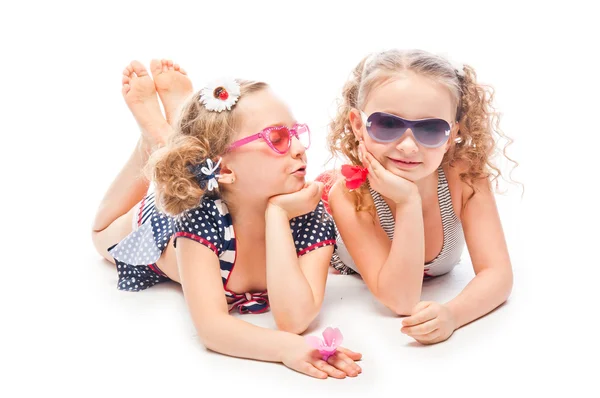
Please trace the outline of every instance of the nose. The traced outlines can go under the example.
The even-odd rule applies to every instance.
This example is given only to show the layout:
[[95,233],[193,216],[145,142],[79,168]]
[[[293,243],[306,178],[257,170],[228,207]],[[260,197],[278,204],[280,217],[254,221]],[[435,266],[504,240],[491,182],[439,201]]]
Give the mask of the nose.
[[302,157],[305,153],[306,152],[306,148],[304,146],[296,136],[291,136],[291,141],[290,152],[293,158],[298,158]]
[[413,134],[411,129],[408,129],[403,135],[400,140],[396,146],[398,150],[405,153],[410,154],[416,153],[418,150],[418,145]]

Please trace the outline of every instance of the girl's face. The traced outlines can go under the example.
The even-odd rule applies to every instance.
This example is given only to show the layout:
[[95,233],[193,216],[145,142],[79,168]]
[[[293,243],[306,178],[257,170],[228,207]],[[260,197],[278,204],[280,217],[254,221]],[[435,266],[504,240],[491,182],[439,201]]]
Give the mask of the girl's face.
[[[223,156],[223,166],[221,172],[223,176],[220,181],[228,182],[232,176],[235,180],[231,188],[237,191],[244,191],[246,195],[254,197],[267,197],[299,191],[304,187],[305,181],[307,157],[305,153],[306,149],[296,137],[290,136],[291,144],[287,152],[282,154],[274,151],[264,138],[259,138],[235,148]],[[296,121],[287,106],[268,88],[242,97],[236,105],[238,112],[238,124],[235,128],[236,132],[235,141],[253,136],[269,127],[280,126],[291,128],[296,125]],[[286,139],[280,134],[271,134],[273,144],[277,147],[287,149],[287,145],[283,145],[276,139]],[[303,140],[307,137],[308,131],[301,134]]]
[[[362,138],[367,149],[385,168],[394,174],[414,182],[420,180],[434,172],[440,165],[458,130],[458,126],[455,120],[456,106],[453,101],[451,93],[445,86],[430,79],[415,74],[411,72],[406,72],[375,87],[369,94],[362,109],[353,109],[350,115],[350,122],[354,133],[358,139]],[[450,127],[447,140],[441,146],[434,148],[424,146],[417,141],[411,128],[407,129],[396,141],[382,143],[374,140],[369,134],[363,121],[374,112],[383,112],[401,117],[408,120],[431,119],[441,119],[446,121]],[[360,110],[365,115],[363,120]]]

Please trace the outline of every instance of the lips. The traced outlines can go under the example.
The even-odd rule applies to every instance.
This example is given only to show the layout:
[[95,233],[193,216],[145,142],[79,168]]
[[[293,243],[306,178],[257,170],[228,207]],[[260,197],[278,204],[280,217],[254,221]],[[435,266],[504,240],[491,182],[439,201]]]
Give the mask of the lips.
[[306,165],[302,166],[296,169],[292,174],[294,173],[301,172],[306,172]]
[[402,163],[411,164],[419,164],[422,162],[412,162],[408,160],[394,159],[394,161]]
[[418,162],[405,160],[397,159],[392,159],[393,161],[406,164],[419,164],[423,162]]
[[390,158],[391,161],[396,165],[404,169],[411,169],[419,166],[423,162],[419,162],[401,159],[396,159]]

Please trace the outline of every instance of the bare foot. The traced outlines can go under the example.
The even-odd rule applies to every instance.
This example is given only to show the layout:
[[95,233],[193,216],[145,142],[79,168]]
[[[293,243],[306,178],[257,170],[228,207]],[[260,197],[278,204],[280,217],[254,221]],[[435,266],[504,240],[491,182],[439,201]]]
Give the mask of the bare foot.
[[174,64],[172,60],[168,60],[164,59],[160,60],[155,59],[150,62],[150,68],[154,81],[155,86],[164,108],[167,120],[170,124],[176,119],[179,109],[185,100],[193,91],[192,84],[186,72],[178,64]]
[[171,129],[162,114],[153,81],[144,66],[139,61],[132,61],[123,72],[122,85],[122,93],[126,102],[142,131],[142,139],[147,149],[158,147],[164,144]]

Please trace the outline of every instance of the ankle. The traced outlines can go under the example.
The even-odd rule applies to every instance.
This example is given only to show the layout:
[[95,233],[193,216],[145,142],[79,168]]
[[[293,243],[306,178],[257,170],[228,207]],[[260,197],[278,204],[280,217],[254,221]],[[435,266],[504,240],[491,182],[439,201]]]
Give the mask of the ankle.
[[158,142],[154,140],[142,136],[138,141],[137,150],[141,153],[144,165],[148,161],[149,157],[158,149],[164,146],[165,142],[162,141]]

